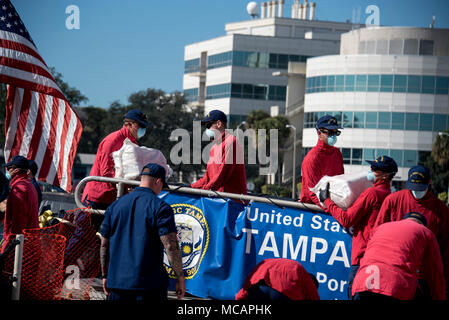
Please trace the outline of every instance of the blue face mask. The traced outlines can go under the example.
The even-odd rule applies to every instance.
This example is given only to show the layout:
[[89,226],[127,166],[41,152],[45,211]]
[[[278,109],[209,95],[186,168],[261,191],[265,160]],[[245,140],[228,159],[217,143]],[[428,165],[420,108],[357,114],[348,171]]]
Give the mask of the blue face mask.
[[12,177],[11,176],[8,170],[6,170],[5,173],[6,178],[9,180],[11,180]]
[[413,190],[411,191],[413,195],[416,199],[421,199],[426,195],[427,191],[428,190],[420,191],[415,191]]
[[215,138],[215,133],[214,131],[210,129],[206,129],[205,131],[206,135],[210,138]]
[[137,135],[139,139],[143,137],[144,136],[146,132],[146,128],[139,128],[137,132]]
[[337,140],[337,136],[335,135],[331,135],[329,136],[328,137],[327,142],[330,146],[334,146],[336,144]]
[[368,170],[367,177],[366,175],[368,181],[373,181],[374,183],[375,177],[374,173],[370,170],[369,172]]

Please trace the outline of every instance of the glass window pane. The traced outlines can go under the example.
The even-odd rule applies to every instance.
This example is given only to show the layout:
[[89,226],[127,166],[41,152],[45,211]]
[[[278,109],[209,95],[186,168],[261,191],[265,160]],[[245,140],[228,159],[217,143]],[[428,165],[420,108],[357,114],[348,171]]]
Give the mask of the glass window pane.
[[364,128],[365,113],[363,112],[354,112],[354,118],[353,127],[356,128]]
[[240,84],[234,84],[234,82],[231,86],[231,96],[234,97],[238,98],[242,97],[242,85]]
[[423,76],[422,79],[422,88],[421,92],[423,93],[434,94],[435,92],[435,77],[433,76]]
[[419,55],[433,55],[434,40],[420,40]]
[[354,91],[354,80],[355,76],[353,75],[345,75],[345,91]]
[[376,47],[376,54],[388,54],[388,40],[377,40]]
[[366,53],[369,54],[375,54],[375,50],[376,42],[374,41],[366,41]]
[[267,90],[266,86],[259,85],[255,85],[254,88],[254,98],[257,99],[266,99],[266,94]]
[[355,165],[360,165],[362,162],[362,149],[352,149],[352,164]]
[[420,93],[421,91],[421,77],[419,76],[413,76],[409,75],[408,78],[407,92],[412,93]]
[[343,128],[352,128],[353,126],[353,112],[344,112],[343,115]]
[[359,42],[359,46],[358,53],[361,54],[365,54],[366,52],[366,41],[361,41]]
[[436,80],[436,94],[448,94],[449,88],[449,77],[437,77]]
[[381,156],[389,156],[389,150],[387,149],[376,149],[376,159]]
[[402,39],[394,39],[389,41],[389,54],[392,55],[402,55],[403,49],[402,51],[403,41]]
[[259,53],[259,68],[265,68],[265,69],[269,67],[269,54],[267,53]]
[[418,165],[425,165],[425,162],[426,164],[428,158],[431,154],[431,152],[429,151],[418,151]]
[[289,68],[288,67],[288,55],[284,54],[279,54],[278,57],[278,68],[285,69]]
[[365,75],[357,75],[356,78],[356,91],[364,91],[368,90],[366,88],[367,76]]
[[405,129],[408,130],[418,130],[419,113],[406,113],[405,125]]
[[403,75],[394,75],[394,92],[406,92],[407,80],[407,76]]
[[243,98],[252,98],[253,96],[253,86],[249,84],[244,84],[243,87]]
[[427,114],[421,113],[420,116],[419,126],[419,130],[424,131],[432,131],[433,125],[433,114]]
[[338,75],[336,76],[335,77],[335,91],[344,91],[344,75]]
[[405,117],[404,113],[392,113],[392,129],[394,129],[403,130],[405,126],[404,125]]
[[434,120],[434,124],[433,131],[441,132],[446,130],[447,115],[441,114],[435,114]]
[[381,83],[380,91],[383,92],[392,92],[393,84],[393,75],[381,75],[380,79]]
[[329,75],[327,78],[327,90],[328,92],[332,92],[335,91],[335,76],[333,75]]
[[390,157],[393,158],[399,167],[403,166],[403,151],[401,150],[396,150],[392,149],[391,151],[390,149]]
[[363,159],[364,161],[368,160],[373,161],[376,159],[375,154],[375,149],[363,149]]
[[342,148],[341,152],[342,152],[343,159],[343,163],[346,164],[350,164],[351,154],[351,149],[347,148]]
[[380,76],[378,75],[368,75],[368,91],[373,92],[373,91],[375,92],[379,91],[379,86]]
[[327,88],[327,76],[321,76],[320,78],[321,86],[320,84],[321,88],[320,92],[325,92]]
[[366,128],[377,128],[377,112],[366,112],[365,127]]
[[404,55],[418,55],[418,39],[404,39]]
[[413,150],[404,150],[404,167],[411,167],[416,165],[417,163],[417,151]]
[[389,112],[379,112],[378,127],[380,129],[390,129],[391,127],[391,123],[390,125],[391,119],[391,113]]

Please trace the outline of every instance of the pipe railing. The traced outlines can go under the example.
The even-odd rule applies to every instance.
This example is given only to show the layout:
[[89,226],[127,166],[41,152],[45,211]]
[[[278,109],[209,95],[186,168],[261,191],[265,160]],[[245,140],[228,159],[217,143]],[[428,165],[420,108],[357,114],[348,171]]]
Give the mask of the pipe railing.
[[[248,195],[214,191],[212,190],[208,190],[196,189],[185,186],[169,185],[169,192],[175,192],[202,196],[214,198],[227,198],[245,203],[257,202],[276,205],[276,206],[307,210],[320,212],[324,212],[321,207],[311,204],[307,204],[292,200],[286,200],[268,196],[253,195],[249,194]],[[76,187],[74,195],[77,206],[81,208],[85,207],[81,202],[81,191],[83,187],[87,182],[92,181],[104,182],[116,184],[118,189],[117,198],[121,197],[123,194],[125,185],[138,186],[140,181],[106,177],[92,176],[88,176],[80,181]],[[103,215],[106,210],[89,209],[90,213]]]

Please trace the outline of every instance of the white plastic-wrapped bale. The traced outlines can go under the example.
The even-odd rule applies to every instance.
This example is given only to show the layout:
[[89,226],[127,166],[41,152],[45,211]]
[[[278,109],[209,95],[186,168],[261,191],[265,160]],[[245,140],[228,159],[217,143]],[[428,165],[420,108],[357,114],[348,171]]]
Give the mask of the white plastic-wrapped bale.
[[329,191],[331,200],[342,209],[347,210],[355,201],[364,190],[373,186],[373,183],[366,178],[366,172],[359,172],[355,173],[345,174],[334,176],[323,176],[318,183],[314,187],[309,189],[319,197],[319,192],[326,187],[327,182],[329,182]]
[[167,163],[166,158],[160,150],[143,146],[139,146],[133,143],[128,138],[124,140],[122,148],[112,153],[115,167],[115,178],[122,178],[130,180],[138,180],[143,166],[149,163],[155,163],[160,165],[166,169],[166,179],[172,175],[173,171]]

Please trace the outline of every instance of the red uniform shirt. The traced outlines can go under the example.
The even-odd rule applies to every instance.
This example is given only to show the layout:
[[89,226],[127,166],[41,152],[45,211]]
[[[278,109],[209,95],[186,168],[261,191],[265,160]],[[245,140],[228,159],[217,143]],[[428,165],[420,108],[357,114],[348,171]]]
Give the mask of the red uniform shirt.
[[352,290],[353,295],[358,292],[369,291],[382,294],[403,300],[409,300],[414,298],[416,291],[418,278],[422,278],[427,281],[432,299],[444,300],[446,296],[442,261],[435,235],[426,227],[410,219],[398,221],[384,224],[378,227],[369,242],[359,269],[354,279]]
[[257,284],[260,280],[264,280],[267,285],[293,300],[320,300],[320,298],[316,287],[311,277],[299,262],[292,260],[280,258],[268,259],[264,260],[257,265],[248,277],[245,282],[242,289],[237,293],[235,299],[238,300],[246,300],[248,296],[247,290],[253,285]]
[[19,173],[13,177],[10,183],[10,192],[7,201],[6,209],[3,224],[4,222],[3,237],[4,240],[2,248],[2,253],[12,239],[12,235],[23,233],[23,229],[37,228],[39,227],[38,216],[38,200],[37,191],[26,173]]
[[[114,159],[113,161],[112,153],[120,149],[123,145],[124,139],[129,138],[133,143],[137,144],[136,140],[124,125],[120,130],[113,132],[103,139],[99,146],[94,163],[90,172],[90,176],[114,177],[115,175]],[[83,193],[82,202],[86,199],[96,202],[105,204],[109,204],[115,201],[117,196],[116,188],[114,184],[94,181],[91,181],[87,183]]]
[[[385,222],[401,220],[408,212],[417,212],[422,214],[427,220],[427,227],[435,234],[442,256],[446,281],[449,281],[449,208],[430,191],[421,199],[416,199],[408,189],[405,189],[392,194],[385,199],[375,224],[375,228]],[[445,285],[449,286],[449,282]]]
[[382,204],[385,198],[391,193],[390,186],[390,181],[386,181],[382,180],[375,183],[374,186],[363,191],[350,208],[346,211],[338,207],[331,199],[327,199],[324,203],[327,207],[326,211],[332,214],[333,217],[344,227],[348,228],[354,226],[353,234],[351,258],[351,265],[355,265],[359,264],[360,260],[363,255],[373,227]]
[[308,188],[313,188],[320,180],[324,175],[333,176],[343,174],[344,172],[343,160],[342,155],[338,148],[336,148],[325,143],[318,139],[317,145],[308,152],[302,163],[302,181],[300,201],[303,203],[309,203],[321,206],[318,197]]
[[243,153],[243,150],[240,144],[234,136],[224,132],[220,142],[213,145],[210,151],[210,155],[207,166],[205,175],[190,186],[194,188],[239,194],[247,194],[246,177]]

